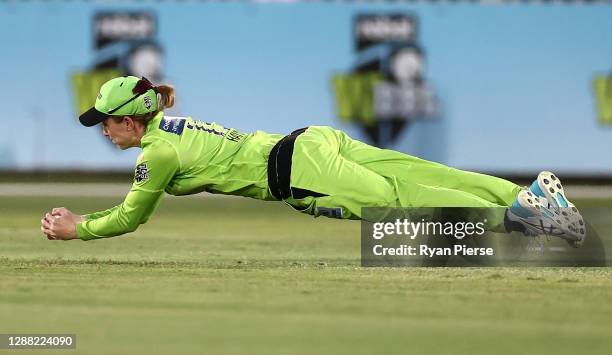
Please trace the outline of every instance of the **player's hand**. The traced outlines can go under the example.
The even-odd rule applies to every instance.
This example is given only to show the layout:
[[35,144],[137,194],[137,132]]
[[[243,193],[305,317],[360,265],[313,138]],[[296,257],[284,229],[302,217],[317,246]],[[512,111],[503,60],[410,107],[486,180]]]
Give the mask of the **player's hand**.
[[49,240],[64,240],[77,239],[78,237],[76,231],[76,225],[84,220],[84,216],[75,214],[65,208],[61,207],[62,208],[54,208],[51,213],[46,213],[41,222],[41,231],[46,235]]
[[41,231],[46,235],[48,239],[53,240],[68,240],[77,238],[76,229],[76,225],[70,216],[64,215],[51,215],[50,213],[46,213],[44,217],[41,221]]
[[64,207],[59,207],[57,208],[53,208],[50,215],[55,216],[66,217],[72,219],[75,225],[84,221],[85,217],[81,215],[76,214]]

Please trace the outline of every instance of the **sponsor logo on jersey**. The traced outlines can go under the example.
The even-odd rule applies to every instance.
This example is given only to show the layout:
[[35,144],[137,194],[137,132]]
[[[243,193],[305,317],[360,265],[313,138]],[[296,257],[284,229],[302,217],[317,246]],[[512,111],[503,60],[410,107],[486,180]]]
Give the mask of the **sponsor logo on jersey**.
[[148,168],[146,163],[141,163],[136,166],[135,171],[134,180],[136,183],[140,183],[145,181],[149,179],[149,175]]
[[163,131],[180,135],[182,134],[185,124],[186,119],[180,118],[169,117],[165,117],[160,121],[159,129]]

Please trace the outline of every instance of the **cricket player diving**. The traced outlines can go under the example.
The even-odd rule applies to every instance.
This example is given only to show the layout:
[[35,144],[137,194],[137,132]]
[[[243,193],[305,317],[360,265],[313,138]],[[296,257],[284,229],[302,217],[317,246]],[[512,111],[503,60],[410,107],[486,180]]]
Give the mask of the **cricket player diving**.
[[168,85],[155,86],[145,78],[125,76],[115,78],[102,85],[94,106],[79,117],[80,122],[88,127],[102,123],[102,134],[123,150],[137,146],[143,150],[136,162],[133,184],[123,203],[106,210],[83,215],[76,214],[63,207],[55,208],[43,217],[40,230],[51,240],[89,240],[113,237],[134,231],[149,219],[165,193],[173,195],[187,195],[202,192],[243,196],[270,201],[283,201],[298,211],[312,215],[349,219],[361,219],[361,207],[467,207],[500,208],[505,212],[491,225],[494,232],[521,232],[528,236],[547,234],[565,239],[572,246],[579,247],[586,237],[586,224],[576,208],[567,198],[558,177],[549,172],[541,172],[530,187],[524,188],[504,179],[456,169],[391,150],[380,149],[352,139],[345,133],[330,127],[312,126],[296,130],[289,135],[271,134],[260,131],[245,133],[213,123],[194,120],[190,117],[172,117],[164,115],[163,109],[174,106],[175,89]]

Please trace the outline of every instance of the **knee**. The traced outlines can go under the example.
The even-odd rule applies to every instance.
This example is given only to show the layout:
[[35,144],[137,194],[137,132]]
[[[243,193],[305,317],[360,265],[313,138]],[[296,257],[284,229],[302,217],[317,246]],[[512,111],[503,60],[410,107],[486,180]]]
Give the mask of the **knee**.
[[394,186],[390,182],[385,182],[380,184],[373,189],[364,193],[368,206],[363,207],[395,207],[397,204],[397,195]]

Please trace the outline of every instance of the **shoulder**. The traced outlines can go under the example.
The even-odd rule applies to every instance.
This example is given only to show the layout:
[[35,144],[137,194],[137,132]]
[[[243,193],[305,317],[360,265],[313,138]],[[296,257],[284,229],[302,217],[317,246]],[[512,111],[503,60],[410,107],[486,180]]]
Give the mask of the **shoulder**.
[[152,140],[143,146],[142,151],[137,160],[137,164],[144,162],[158,161],[166,163],[170,161],[178,160],[178,153],[176,149],[172,143],[166,140],[162,139],[156,139]]

